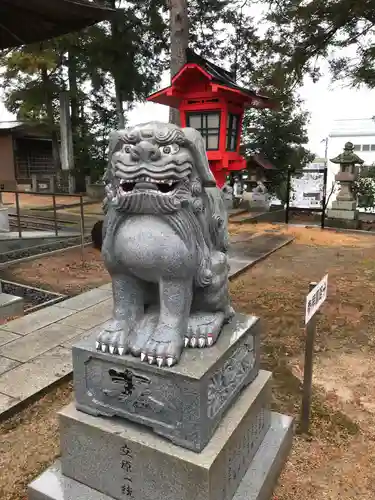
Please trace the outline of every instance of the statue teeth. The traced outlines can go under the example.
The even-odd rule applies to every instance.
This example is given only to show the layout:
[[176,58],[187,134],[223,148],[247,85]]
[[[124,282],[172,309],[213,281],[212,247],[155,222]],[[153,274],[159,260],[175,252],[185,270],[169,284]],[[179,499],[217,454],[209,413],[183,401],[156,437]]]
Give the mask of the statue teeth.
[[168,358],[167,359],[167,363],[168,367],[171,367],[174,363],[174,359],[170,357]]
[[158,367],[161,367],[163,364],[163,358],[161,357],[157,357],[156,359]]
[[124,354],[125,350],[125,348],[123,347],[119,347],[118,350],[119,355],[122,356]]
[[140,358],[141,356],[141,358],[142,363],[145,359],[146,358],[146,354],[142,352]]
[[189,343],[189,338],[187,337],[185,337],[184,342],[184,346],[187,347]]
[[97,350],[100,350],[100,342],[98,341],[97,340],[95,346]]
[[153,364],[154,360],[154,357],[152,356],[148,356],[148,362],[150,365]]

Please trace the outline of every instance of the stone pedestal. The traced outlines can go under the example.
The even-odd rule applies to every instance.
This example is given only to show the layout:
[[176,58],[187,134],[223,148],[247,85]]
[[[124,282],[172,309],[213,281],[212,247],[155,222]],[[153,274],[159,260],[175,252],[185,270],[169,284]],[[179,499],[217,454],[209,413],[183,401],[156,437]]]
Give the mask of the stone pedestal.
[[[32,483],[29,488],[29,500],[153,500],[157,499],[170,500],[269,500],[281,469],[289,452],[292,440],[292,418],[270,412],[271,386],[271,373],[259,369],[259,322],[257,318],[237,315],[232,323],[226,326],[215,347],[207,349],[186,349],[178,365],[171,368],[161,368],[143,363],[129,356],[121,357],[100,353],[93,348],[89,339],[73,347],[76,402],[60,411],[61,459]],[[94,416],[98,414],[119,416]]]
[[9,232],[10,229],[9,222],[8,212],[8,208],[5,207],[0,205],[0,232]]
[[199,452],[206,446],[226,411],[232,404],[242,388],[254,380],[259,371],[260,327],[258,318],[237,314],[229,324],[225,325],[217,343],[209,349],[185,349],[179,364],[164,370],[154,365],[149,365],[132,356],[117,356],[95,350],[96,333],[73,347],[73,359],[74,385],[77,408],[94,415],[111,416],[117,415],[152,428],[155,432],[168,438],[176,444]]

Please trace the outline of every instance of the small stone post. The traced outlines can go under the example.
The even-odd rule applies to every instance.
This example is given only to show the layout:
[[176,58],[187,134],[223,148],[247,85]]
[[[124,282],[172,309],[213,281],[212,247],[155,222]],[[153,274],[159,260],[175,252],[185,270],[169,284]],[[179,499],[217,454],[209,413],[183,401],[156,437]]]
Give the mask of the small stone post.
[[344,147],[344,152],[329,161],[340,165],[340,169],[335,178],[336,181],[340,182],[340,190],[335,201],[332,202],[332,209],[327,210],[327,216],[332,219],[339,219],[343,221],[353,221],[348,225],[357,226],[357,218],[358,214],[357,207],[357,200],[353,192],[353,186],[359,172],[358,165],[361,165],[365,162],[354,153],[354,147],[351,142],[347,142]]

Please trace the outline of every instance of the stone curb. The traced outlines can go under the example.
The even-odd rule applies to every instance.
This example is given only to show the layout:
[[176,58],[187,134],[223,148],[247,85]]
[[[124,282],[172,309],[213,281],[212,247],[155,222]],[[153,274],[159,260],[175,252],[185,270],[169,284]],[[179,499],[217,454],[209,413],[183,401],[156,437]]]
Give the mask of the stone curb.
[[[81,248],[81,245],[75,245],[73,246],[67,247],[54,250],[31,256],[20,258],[22,259],[16,259],[11,261],[3,262],[5,263],[0,263],[0,270],[11,266],[16,264],[20,264],[24,262],[35,260],[53,255],[69,250]],[[93,242],[89,242],[82,245],[85,247],[91,246]]]
[[278,250],[291,243],[294,241],[295,237],[290,237],[290,238],[268,252],[265,253],[261,256],[253,261],[249,262],[248,264],[244,264],[244,266],[240,269],[235,272],[229,277],[229,281],[231,281],[235,278],[236,278],[258,263],[264,260],[269,256]]

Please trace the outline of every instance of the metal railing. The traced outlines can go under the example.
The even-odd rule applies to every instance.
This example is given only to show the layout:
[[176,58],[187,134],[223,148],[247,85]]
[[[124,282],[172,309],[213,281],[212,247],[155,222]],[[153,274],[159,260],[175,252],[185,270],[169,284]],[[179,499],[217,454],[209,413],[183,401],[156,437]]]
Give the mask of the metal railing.
[[[55,198],[79,198],[79,221],[80,241],[82,261],[83,263],[84,259],[85,233],[84,208],[84,194],[77,194],[42,192],[34,192],[14,190],[1,190],[0,195],[7,193],[15,195],[15,202],[17,229],[19,238],[23,238],[22,231],[22,209],[20,203],[20,196],[24,195],[41,197],[42,196],[52,198],[52,203],[53,219],[47,218],[43,219],[51,220],[53,224],[55,236],[59,237],[59,221],[64,222],[58,219],[58,205]],[[34,217],[34,219],[41,219],[40,215],[31,216],[29,214],[28,217]],[[39,208],[46,210],[45,205],[44,205]],[[33,210],[38,210],[38,207],[33,206]],[[69,206],[75,206],[75,204],[69,204]]]

